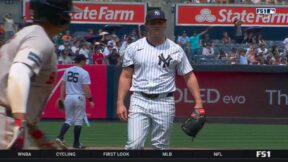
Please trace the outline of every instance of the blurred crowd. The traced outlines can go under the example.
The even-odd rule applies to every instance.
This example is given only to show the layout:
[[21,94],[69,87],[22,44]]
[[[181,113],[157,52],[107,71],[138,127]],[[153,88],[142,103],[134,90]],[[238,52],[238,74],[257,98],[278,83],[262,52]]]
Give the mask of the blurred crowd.
[[[69,64],[73,63],[73,60],[76,55],[81,54],[85,55],[88,59],[87,60],[87,64],[99,64],[120,65],[121,63],[122,57],[127,46],[131,43],[146,35],[143,31],[139,33],[137,28],[132,30],[126,35],[119,37],[116,32],[112,30],[107,31],[100,29],[95,33],[93,29],[89,28],[87,32],[75,32],[72,36],[69,30],[64,33],[61,33],[54,37],[55,46],[59,64]],[[117,26],[110,25],[111,29],[112,28]]]
[[261,65],[287,65],[288,49],[288,37],[282,41],[274,41],[266,40],[262,37],[261,33],[263,29],[260,27],[252,27],[244,29],[241,26],[241,20],[234,20],[235,30],[235,34],[232,40],[228,33],[224,31],[221,39],[212,39],[209,35],[209,30],[213,27],[208,27],[207,29],[199,33],[193,31],[191,36],[188,36],[186,31],[183,31],[182,35],[179,35],[177,39],[177,43],[184,49],[188,57],[193,64],[238,64]]
[[[240,20],[235,20],[234,23],[235,32],[233,36],[230,36],[229,33],[224,31],[222,38],[210,38],[209,32],[212,27],[209,27],[205,30],[198,33],[195,31],[184,31],[178,36],[176,36],[176,42],[183,48],[192,64],[238,64],[261,65],[287,65],[288,49],[288,37],[284,40],[274,41],[266,40],[262,37],[261,33],[263,29],[259,27],[242,28]],[[127,34],[119,36],[116,31],[124,26],[117,25],[106,25],[103,29],[99,29],[95,33],[94,29],[90,28],[85,31],[79,31],[72,33],[68,30],[55,36],[53,40],[55,43],[55,47],[59,64],[69,64],[73,63],[74,57],[80,54],[87,56],[87,64],[99,64],[120,65],[126,47],[131,43],[145,36],[146,32],[141,30],[141,26],[136,27]],[[3,24],[0,25],[0,46],[14,35],[20,27],[16,26],[10,13],[3,16]]]

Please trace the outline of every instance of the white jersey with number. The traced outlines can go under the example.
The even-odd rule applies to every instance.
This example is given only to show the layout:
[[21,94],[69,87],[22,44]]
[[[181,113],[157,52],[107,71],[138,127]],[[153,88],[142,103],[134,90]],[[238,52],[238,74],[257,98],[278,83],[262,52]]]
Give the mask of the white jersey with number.
[[144,92],[150,94],[156,94],[175,91],[176,90],[175,83],[175,78],[176,72],[180,75],[185,75],[193,70],[189,62],[185,53],[181,47],[172,41],[167,38],[164,43],[158,46],[154,46],[146,40],[148,38],[142,38],[128,46],[125,52],[123,60],[123,67],[134,66],[134,72],[132,82],[132,87],[129,89],[132,91]]
[[63,80],[66,82],[66,94],[69,95],[84,95],[83,87],[83,84],[91,84],[90,78],[88,72],[82,68],[77,66],[73,66],[65,70],[65,72],[62,79]]
[[57,70],[56,66],[57,62],[54,45],[42,27],[38,25],[32,25],[27,27],[26,27],[16,33],[14,37],[5,44],[0,50],[0,105],[8,109],[11,109],[10,104],[7,97],[7,83],[9,70],[12,64],[17,62],[22,63],[26,65],[33,71],[34,75],[31,79],[31,86],[29,94],[29,99],[27,105],[27,113],[31,119],[38,119],[41,115],[43,109],[49,96],[55,77]]

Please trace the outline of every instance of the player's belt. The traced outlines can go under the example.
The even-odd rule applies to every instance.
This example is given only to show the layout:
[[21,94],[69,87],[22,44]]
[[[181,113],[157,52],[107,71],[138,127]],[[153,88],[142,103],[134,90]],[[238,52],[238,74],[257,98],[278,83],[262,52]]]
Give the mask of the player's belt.
[[141,95],[147,98],[151,99],[155,99],[159,97],[172,97],[173,96],[173,92],[166,93],[160,94],[149,94],[142,92],[141,91]]

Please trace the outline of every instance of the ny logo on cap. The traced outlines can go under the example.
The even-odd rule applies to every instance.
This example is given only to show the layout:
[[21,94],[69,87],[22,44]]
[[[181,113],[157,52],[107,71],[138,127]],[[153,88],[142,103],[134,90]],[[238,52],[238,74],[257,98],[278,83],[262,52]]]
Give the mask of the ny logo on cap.
[[159,16],[160,15],[160,11],[156,10],[155,9],[154,14],[155,16]]

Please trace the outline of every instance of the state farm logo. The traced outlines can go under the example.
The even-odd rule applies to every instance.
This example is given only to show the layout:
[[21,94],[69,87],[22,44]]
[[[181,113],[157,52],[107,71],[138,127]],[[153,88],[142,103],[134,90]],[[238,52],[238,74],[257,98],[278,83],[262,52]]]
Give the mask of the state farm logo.
[[216,21],[216,17],[215,16],[211,14],[211,10],[209,9],[203,9],[200,11],[200,15],[196,15],[195,19],[196,19],[197,22],[202,22],[206,21],[208,22],[212,22]]

